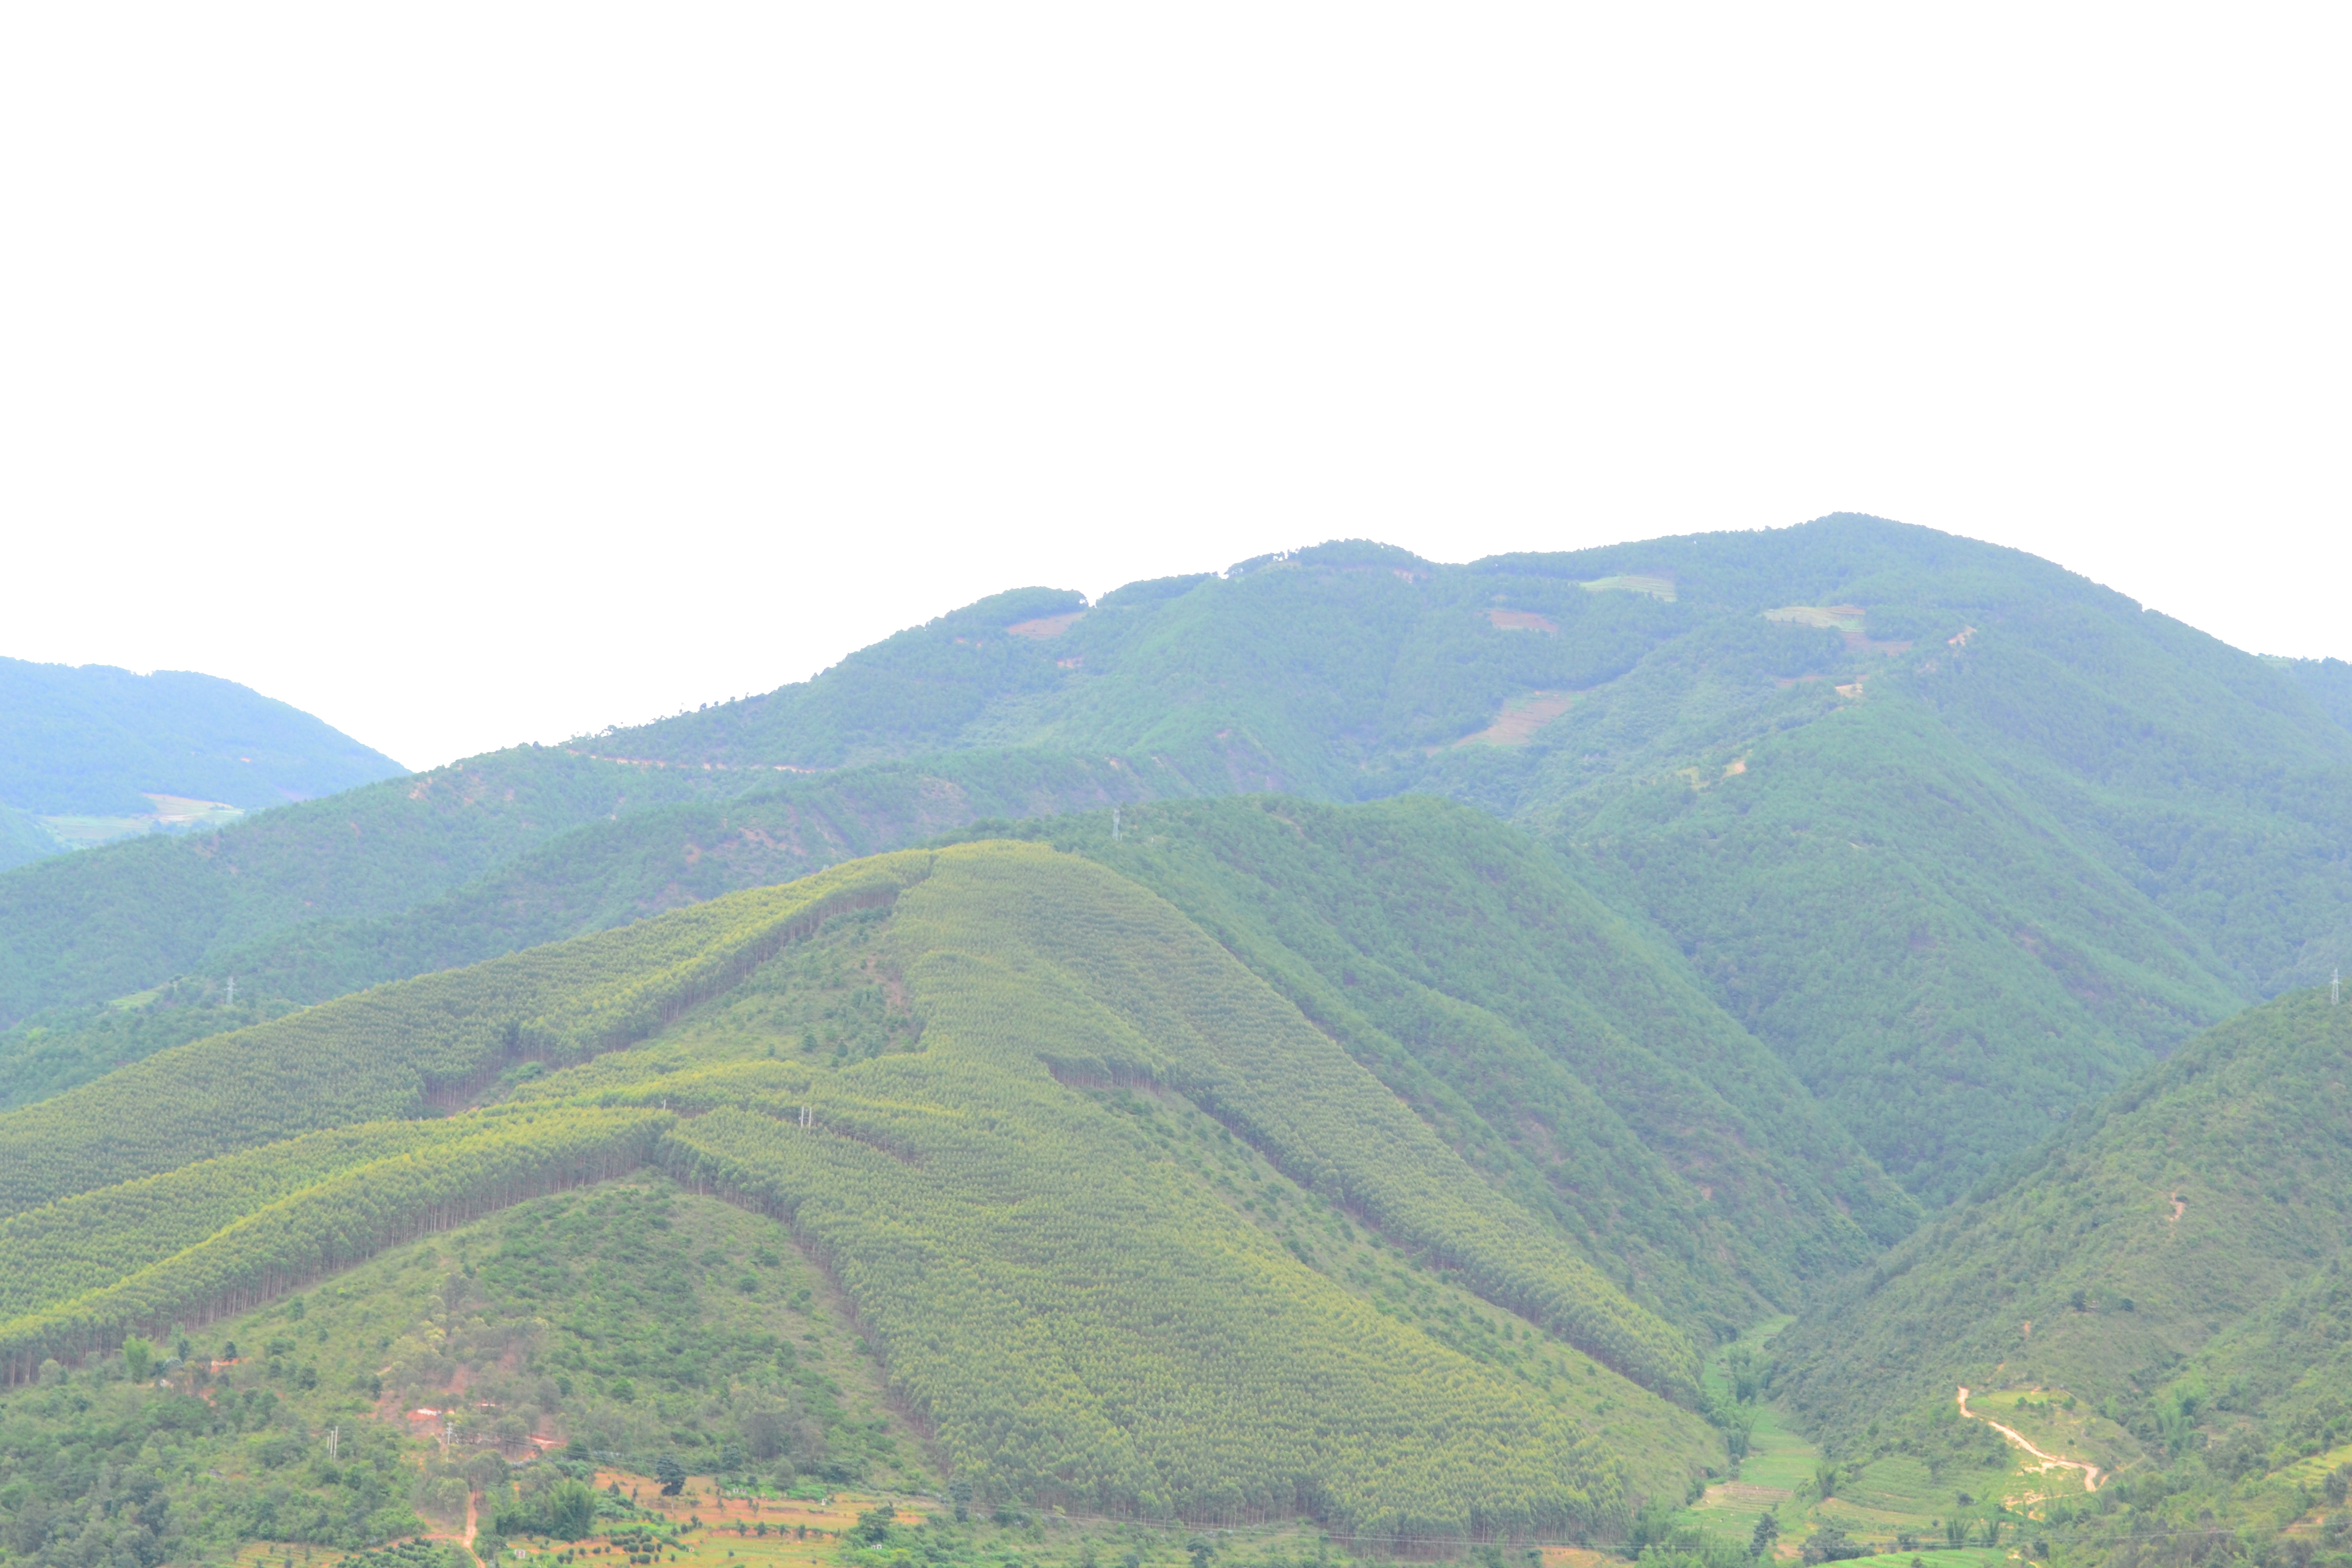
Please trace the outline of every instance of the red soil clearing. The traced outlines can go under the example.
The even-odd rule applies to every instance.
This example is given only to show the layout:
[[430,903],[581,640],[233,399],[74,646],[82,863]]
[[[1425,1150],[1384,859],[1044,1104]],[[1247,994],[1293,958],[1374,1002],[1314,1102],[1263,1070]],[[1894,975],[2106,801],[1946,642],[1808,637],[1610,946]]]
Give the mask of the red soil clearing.
[[1555,623],[1544,616],[1531,612],[1495,608],[1487,611],[1486,616],[1492,625],[1502,630],[1530,630],[1557,636],[1559,629]]
[[1524,745],[1535,732],[1567,712],[1580,694],[1576,692],[1534,692],[1508,706],[1487,729],[1466,737],[1455,744],[1486,743],[1498,745]]

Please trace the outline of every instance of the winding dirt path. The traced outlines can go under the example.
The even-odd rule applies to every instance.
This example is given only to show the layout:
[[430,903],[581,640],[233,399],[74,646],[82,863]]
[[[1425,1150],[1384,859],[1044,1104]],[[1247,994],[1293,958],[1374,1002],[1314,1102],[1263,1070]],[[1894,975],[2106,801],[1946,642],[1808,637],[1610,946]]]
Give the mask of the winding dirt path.
[[1963,1385],[1958,1388],[1957,1401],[1960,1415],[1965,1418],[1983,1421],[2013,1445],[2024,1450],[2041,1461],[2041,1470],[2074,1468],[2084,1471],[2087,1491],[2095,1492],[2102,1474],[2100,1468],[2095,1465],[2046,1453],[2012,1428],[1970,1411],[1968,1405],[1969,1390]]

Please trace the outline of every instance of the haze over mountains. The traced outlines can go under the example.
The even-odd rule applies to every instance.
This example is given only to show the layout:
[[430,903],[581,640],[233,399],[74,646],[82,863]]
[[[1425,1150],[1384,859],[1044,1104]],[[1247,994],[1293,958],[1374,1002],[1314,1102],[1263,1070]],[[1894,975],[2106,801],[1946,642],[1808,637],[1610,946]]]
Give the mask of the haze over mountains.
[[[1864,517],[1448,566],[1350,541],[1104,595],[1014,589],[857,652],[806,684],[557,747],[524,747],[271,810],[212,833],[109,845],[0,875],[0,1259],[29,1282],[0,1315],[0,1358],[29,1383],[140,1332],[254,1310],[431,1227],[584,1183],[683,1184],[777,1223],[843,1293],[929,1458],[886,1461],[1034,1504],[1188,1520],[1308,1516],[1360,1535],[1664,1540],[1651,1516],[1733,1478],[1770,1400],[1831,1470],[1763,1501],[1816,1527],[1874,1487],[1853,1528],[1943,1530],[1956,1494],[2014,1497],[2016,1517],[2097,1562],[2206,1510],[2284,1540],[2320,1537],[2313,1489],[2352,1438],[2339,1269],[2352,1194],[2345,1015],[2315,991],[2352,948],[2352,666],[2247,655],[2032,556]],[[2003,1479],[2011,1453],[1952,1406],[1963,1383],[2121,1483],[2030,1498]],[[548,1430],[621,1433],[620,1363],[535,1400]],[[95,1267],[56,1252],[67,1212],[107,1242]],[[660,1440],[713,1447],[740,1412]],[[789,1394],[740,1375],[730,1411]]]
[[190,672],[159,671],[145,677],[104,666],[72,668],[0,658],[0,868],[131,834],[219,825],[247,812],[328,795],[404,772],[396,763],[283,702],[275,701],[236,683]]
[[1470,802],[1544,838],[1603,897],[1667,933],[1723,1008],[1773,1048],[1907,1188],[1944,1199],[2186,1035],[2284,986],[2323,979],[2352,937],[2352,869],[2342,855],[2352,735],[2331,713],[2343,668],[2244,655],[2027,555],[1868,519],[1838,518],[1799,528],[1439,567],[1372,544],[1341,544],[1243,563],[1225,576],[1130,584],[1094,605],[1046,589],[1001,595],[863,650],[804,685],[557,748],[506,752],[278,816],[202,844],[147,846],[33,872],[1,888],[0,1016],[98,1003],[199,970],[299,1001],[485,956],[914,840],[971,818],[1260,789],[1340,802],[1427,791]]

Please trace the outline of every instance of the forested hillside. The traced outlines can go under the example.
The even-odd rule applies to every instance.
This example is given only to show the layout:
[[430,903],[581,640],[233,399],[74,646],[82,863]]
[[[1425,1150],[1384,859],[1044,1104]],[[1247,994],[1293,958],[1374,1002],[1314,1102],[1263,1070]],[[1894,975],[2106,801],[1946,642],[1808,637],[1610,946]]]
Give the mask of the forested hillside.
[[2323,1473],[2352,1454],[2316,1462],[2352,1439],[2344,1372],[2352,1329],[2342,1263],[2352,1237],[2352,1013],[2321,991],[2296,993],[2239,1016],[2144,1073],[2009,1176],[1992,1182],[1845,1285],[1780,1338],[1774,1386],[1821,1434],[1852,1452],[1870,1452],[1888,1418],[1947,1406],[1956,1387],[2020,1391],[2098,1417],[2069,1448],[2121,1480],[2081,1526],[2101,1551],[2137,1530],[2183,1528],[2217,1510],[2231,1526],[2267,1536],[2308,1512]]
[[[677,1461],[749,1488],[887,1483],[992,1509],[1221,1524],[1288,1518],[1414,1554],[1468,1542],[1622,1542],[1650,1568],[1735,1568],[1769,1553],[1833,1561],[1853,1530],[2055,1565],[2297,1568],[2352,1539],[2327,1500],[2351,1463],[2352,1014],[2304,984],[2352,956],[2352,675],[2238,652],[2034,558],[1864,518],[1801,527],[1444,566],[1359,541],[1083,598],[1024,588],[898,634],[799,687],[556,747],[526,747],[260,813],[218,832],[106,847],[0,876],[0,1562],[212,1561],[255,1536],[352,1546],[476,1518],[486,1542],[635,1505],[584,1485],[593,1453]],[[949,1560],[883,1522],[852,1568]],[[352,1424],[349,1462],[315,1445]]]
[[[1434,786],[1521,817],[1573,850],[1609,895],[1671,932],[1710,987],[1916,1192],[1944,1197],[2158,1050],[2323,956],[2345,921],[2330,816],[2345,737],[2295,674],[2234,653],[2024,556],[1853,520],[1790,531],[1439,568],[1355,546],[1253,564],[1230,577],[1139,585],[1076,617],[1066,598],[1013,595],[878,645],[793,696],[716,708],[596,744],[698,765],[659,769],[530,751],[269,816],[206,842],[133,845],[0,879],[8,1011],[91,1005],[193,972],[296,1001],[476,959],[912,838],[971,816],[1277,782],[1341,795]],[[68,1007],[0,1040],[11,1100],[75,1082],[139,1047]],[[730,799],[765,766],[811,766],[987,739],[1118,750],[1081,763],[1045,751],[839,773]],[[1580,694],[1521,745],[1452,745],[1528,690]],[[1768,619],[1782,602],[1862,613]]]
[[196,968],[211,953],[315,920],[372,916],[427,901],[570,828],[639,805],[692,798],[712,787],[699,772],[627,768],[541,749],[523,748],[257,816],[214,834],[140,839],[18,868],[0,878],[0,1017],[13,1023],[39,1009],[106,1001],[152,987]]
[[[325,1000],[374,984],[468,963],[584,931],[604,930],[733,889],[776,883],[854,857],[919,841],[982,816],[1079,807],[1149,795],[1154,770],[1041,752],[971,752],[773,784],[737,795],[743,775],[625,765],[521,751],[270,816],[194,843],[159,841],[95,853],[108,876],[97,879],[49,868],[1,886],[29,933],[12,949],[23,1016],[0,1036],[0,1108],[50,1095],[167,1045],[252,1020],[250,1009]],[[247,1015],[224,1016],[231,978],[247,1003]],[[117,927],[124,909],[138,910],[136,933]]]
[[1266,789],[1337,801],[1440,792],[1530,827],[1565,853],[1585,884],[1685,954],[1706,994],[1784,1060],[1812,1096],[1912,1193],[1941,1204],[2200,1028],[2352,956],[2352,868],[2344,858],[2352,749],[2333,668],[2243,655],[2032,556],[1862,517],[1444,567],[1371,543],[1334,544],[1082,600],[1042,588],[998,595],[858,652],[809,683],[554,750],[509,752],[402,784],[277,812],[223,836],[210,859],[188,844],[131,845],[0,878],[0,1097],[17,1102],[89,1076],[140,1047],[92,1008],[190,975],[294,1002],[485,958],[992,817]]
[[1801,1300],[1803,1281],[1859,1264],[1914,1226],[1918,1212],[1778,1060],[1713,1006],[1677,954],[1592,896],[1559,860],[1483,813],[1423,796],[1347,809],[1265,795],[1236,801],[1162,804],[1129,811],[1117,842],[1107,813],[975,826],[971,833],[1038,837],[1100,860],[1167,897],[1341,1044],[1496,1182],[1582,1237],[1630,1289],[1705,1338],[1732,1338],[1745,1322]]
[[230,681],[191,672],[161,671],[144,676],[105,666],[67,667],[0,658],[0,807],[31,820],[38,836],[0,830],[0,868],[63,848],[65,840],[40,826],[39,819],[68,819],[98,835],[128,831],[161,810],[157,797],[188,797],[190,805],[218,802],[247,812],[336,793],[403,772],[397,763],[308,714]]
[[782,888],[752,890],[637,925],[355,994],[264,1024],[170,1048],[55,1099],[0,1116],[0,1214],[12,1214],[126,1179],[337,1124],[418,1116],[469,1099],[485,1083],[525,1063],[570,1062],[635,1042],[831,912],[889,900],[915,868],[889,861],[857,863]]
[[[1940,1200],[2187,1035],[2301,975],[2338,947],[2352,903],[2345,816],[2352,794],[2352,736],[2327,711],[2325,679],[2238,652],[2031,556],[1873,520],[1843,517],[1780,532],[1696,537],[1443,568],[1371,545],[1330,545],[1061,611],[1016,637],[953,616],[855,656],[867,747],[943,744],[946,720],[915,694],[957,689],[958,737],[1161,757],[1201,789],[1282,789],[1342,798],[1435,789],[1527,823],[1585,860],[1601,884],[1672,933],[1714,991],[1913,1189]],[[820,765],[856,752],[811,716],[830,701],[826,679],[613,738],[634,755]]]
[[[1744,1310],[1825,1255],[1859,1255],[1869,1243],[1820,1196],[1808,1156],[1898,1211],[1903,1201],[1832,1128],[1744,1173],[1746,1205],[1792,1212],[1743,1270],[1622,1270],[1608,1237],[1527,1185],[1528,1164],[1464,1158],[1499,1141],[1459,1121],[1425,1120],[1351,1054],[1384,1048],[1373,1032],[1341,1042],[1180,909],[1108,865],[1042,846],[985,842],[852,863],[789,887],[735,894],[627,928],[377,990],[184,1047],[0,1120],[9,1220],[0,1221],[0,1367],[36,1385],[131,1340],[249,1310],[457,1220],[647,1167],[729,1199],[830,1272],[888,1380],[957,1477],[989,1496],[1205,1519],[1301,1511],[1357,1531],[1432,1536],[1619,1529],[1640,1497],[1676,1496],[1723,1448],[1699,1417],[1695,1341],[1627,1287],[1690,1319]],[[1726,1030],[1675,968],[1565,880],[1509,879],[1483,917],[1497,926],[1486,982],[1566,935],[1584,948],[1531,983],[1587,1001],[1587,1026],[1680,996],[1686,1031]],[[1345,828],[1324,813],[1316,863],[1321,907],[1381,897],[1380,874],[1346,895],[1349,866],[1431,879],[1463,854],[1481,888],[1508,832],[1461,809],[1424,803]],[[1591,1182],[1675,1182],[1678,1152],[1629,1162],[1607,1148],[1639,1131],[1564,1118],[1545,1137]],[[1193,813],[1201,837],[1235,843],[1296,824],[1239,802]],[[1268,925],[1247,951],[1290,983],[1315,969]],[[1211,891],[1221,860],[1198,850],[1161,858]],[[1728,1029],[1716,1045],[1769,1079],[1778,1064]],[[566,1426],[616,1419],[557,1397],[536,1418]],[[1370,998],[1369,1026],[1401,1018],[1402,998]],[[1517,1043],[1591,1071],[1556,1037]],[[1486,1033],[1519,1026],[1496,995]],[[411,1121],[435,1102],[488,1108]]]
[[355,1551],[427,1529],[457,1540],[474,1504],[484,1559],[496,1559],[500,1531],[545,1531],[557,1509],[609,1530],[643,1517],[622,1499],[589,1496],[584,1464],[516,1468],[555,1436],[572,1450],[623,1455],[643,1472],[673,1455],[736,1481],[915,1486],[925,1480],[920,1437],[892,1412],[872,1359],[858,1351],[845,1301],[768,1221],[645,1173],[539,1198],[390,1249],[313,1290],[200,1325],[145,1351],[147,1381],[119,1355],[69,1373],[59,1364],[0,1405],[0,1504],[13,1561],[64,1562],[101,1542],[113,1562],[227,1562],[258,1540]]

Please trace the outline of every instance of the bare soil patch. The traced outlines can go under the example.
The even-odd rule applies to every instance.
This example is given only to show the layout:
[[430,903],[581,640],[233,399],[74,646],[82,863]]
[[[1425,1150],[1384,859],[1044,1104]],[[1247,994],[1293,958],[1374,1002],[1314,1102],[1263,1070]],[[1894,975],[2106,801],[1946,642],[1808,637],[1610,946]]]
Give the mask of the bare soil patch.
[[1558,625],[1548,617],[1533,612],[1492,608],[1486,612],[1491,625],[1501,630],[1528,630],[1557,636],[1559,631]]
[[1572,706],[1580,693],[1569,691],[1538,691],[1510,701],[1486,729],[1461,739],[1455,745],[1480,743],[1508,746],[1524,744],[1539,730],[1562,715]]
[[1009,626],[1005,629],[1007,635],[1039,640],[1045,640],[1059,637],[1087,613],[1084,609],[1055,616],[1034,618]]

